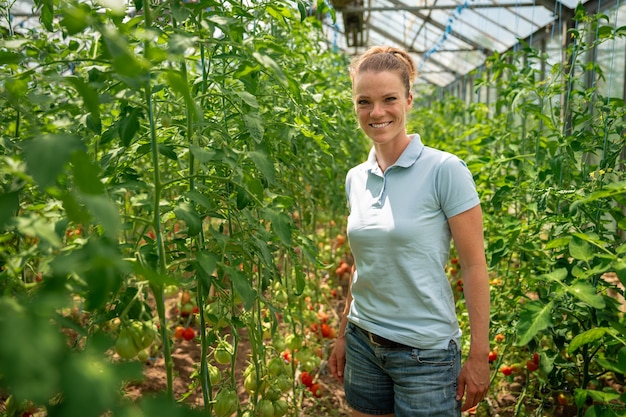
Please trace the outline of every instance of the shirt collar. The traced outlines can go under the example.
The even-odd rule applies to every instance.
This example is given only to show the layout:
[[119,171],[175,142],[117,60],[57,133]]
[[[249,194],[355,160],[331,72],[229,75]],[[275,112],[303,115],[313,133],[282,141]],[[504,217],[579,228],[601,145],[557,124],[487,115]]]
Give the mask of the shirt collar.
[[[410,142],[397,160],[390,168],[398,166],[399,167],[407,168],[413,165],[417,160],[423,151],[424,147],[419,134],[410,135],[411,140]],[[382,175],[381,171],[376,160],[375,149],[376,148],[372,147],[369,154],[365,167],[368,171]]]

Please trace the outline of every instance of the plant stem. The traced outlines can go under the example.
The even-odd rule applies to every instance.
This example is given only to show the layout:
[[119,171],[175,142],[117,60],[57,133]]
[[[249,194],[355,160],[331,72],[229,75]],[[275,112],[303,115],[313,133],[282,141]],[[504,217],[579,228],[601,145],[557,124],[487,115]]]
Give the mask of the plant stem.
[[[155,233],[157,245],[158,259],[158,275],[165,275],[166,269],[165,251],[161,227],[161,222],[159,204],[161,197],[162,187],[160,177],[158,142],[154,117],[154,110],[152,100],[152,91],[150,73],[148,73],[146,82],[144,88],[144,97],[148,112],[151,146],[151,152],[153,167],[153,181],[154,185],[153,206],[154,213],[152,223]],[[159,318],[161,335],[163,343],[163,347],[164,361],[166,370],[167,386],[166,395],[169,400],[174,401],[173,384],[173,363],[169,342],[167,321],[165,312],[164,288],[162,283],[151,282],[151,289],[153,293]],[[144,23],[147,30],[151,28],[152,24],[150,2],[144,2]],[[148,58],[148,52],[151,46],[147,39],[144,43],[144,53]]]

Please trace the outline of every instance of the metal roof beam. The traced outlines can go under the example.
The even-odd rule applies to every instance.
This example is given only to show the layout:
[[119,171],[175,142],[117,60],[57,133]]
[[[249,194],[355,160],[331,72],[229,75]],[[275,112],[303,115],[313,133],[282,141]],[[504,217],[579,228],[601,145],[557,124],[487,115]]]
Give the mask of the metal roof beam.
[[[404,5],[397,3],[399,5],[395,7],[389,6],[348,6],[340,8],[336,8],[337,11],[344,12],[365,12],[388,11],[397,11],[420,12],[424,10],[434,10],[438,9],[442,10],[451,9],[456,9],[460,4],[450,5],[413,6]],[[466,7],[470,9],[493,8],[531,6],[536,6],[539,0],[536,3],[532,2],[517,3],[511,2],[496,4],[477,4],[467,5]],[[553,1],[548,8],[550,10],[554,5]],[[550,3],[544,0],[541,2]]]
[[[429,15],[424,14],[419,11],[411,11],[411,13],[415,15],[424,21],[436,27],[443,32],[447,31],[446,30],[446,26],[438,22],[433,20]],[[483,49],[482,45],[478,44],[472,40],[466,37],[459,33],[455,32],[452,35],[456,38],[470,45],[474,48],[478,50],[482,50]],[[402,3],[397,0],[389,0],[393,3],[402,7]],[[427,9],[429,8],[422,8],[422,10]]]
[[[377,27],[373,27],[367,24],[367,28],[374,31],[395,42],[400,45],[403,45],[407,52],[412,53],[420,54],[424,52],[414,50],[411,46],[406,46],[403,41],[399,39],[395,36]],[[454,70],[448,67],[435,58],[431,57],[429,59],[433,64],[438,66],[447,72],[451,73],[456,76],[461,75]]]

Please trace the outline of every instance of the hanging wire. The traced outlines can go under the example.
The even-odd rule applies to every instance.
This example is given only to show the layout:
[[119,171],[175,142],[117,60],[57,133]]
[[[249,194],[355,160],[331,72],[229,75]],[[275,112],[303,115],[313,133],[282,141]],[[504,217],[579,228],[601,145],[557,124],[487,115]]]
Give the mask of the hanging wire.
[[[520,7],[520,0],[515,0],[515,3],[514,10],[516,10],[515,17],[515,29],[514,33],[519,34],[520,30],[519,31],[520,19],[520,14],[521,13],[517,12],[519,7]],[[513,47],[513,51],[516,52],[519,50],[520,46],[521,46],[519,42],[516,42]]]
[[[612,46],[611,57],[608,87],[608,92],[612,91],[613,78],[614,74],[614,64],[616,52],[615,50],[617,42],[614,38]],[[608,119],[609,118],[605,117],[604,136],[603,149],[601,163],[601,167],[604,165],[605,161],[608,144]],[[612,30],[617,31],[618,17],[620,6],[620,0],[617,0],[615,8],[614,28]],[[610,97],[610,93],[607,93],[606,101],[606,105],[610,104],[609,103]]]
[[448,36],[452,31],[452,27],[455,22],[463,11],[465,9],[469,7],[475,0],[465,0],[464,3],[458,5],[452,14],[447,20],[447,24],[442,35],[435,45],[430,48],[423,56],[422,61],[419,66],[418,71],[420,71],[429,57],[440,50],[448,38]]

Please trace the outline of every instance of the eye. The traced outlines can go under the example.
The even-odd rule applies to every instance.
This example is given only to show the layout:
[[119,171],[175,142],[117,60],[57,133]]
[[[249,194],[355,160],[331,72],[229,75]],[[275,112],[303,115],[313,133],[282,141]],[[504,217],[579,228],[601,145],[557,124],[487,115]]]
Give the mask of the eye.
[[360,99],[362,100],[358,100],[357,103],[357,105],[367,105],[368,103],[368,101],[366,100]]
[[392,102],[396,100],[398,98],[394,97],[390,97],[386,98],[387,103],[388,102]]

